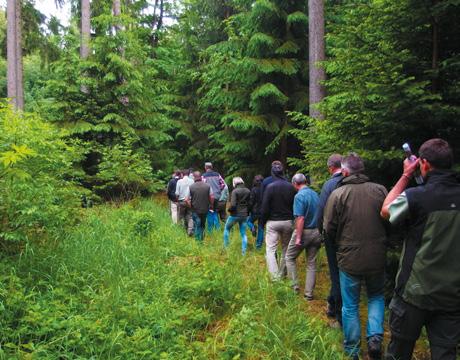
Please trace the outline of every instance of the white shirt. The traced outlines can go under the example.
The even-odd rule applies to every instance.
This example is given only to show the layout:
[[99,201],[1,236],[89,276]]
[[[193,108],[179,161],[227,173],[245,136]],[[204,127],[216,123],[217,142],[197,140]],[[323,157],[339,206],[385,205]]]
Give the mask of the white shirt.
[[179,201],[185,201],[186,198],[189,197],[189,191],[190,185],[194,183],[194,181],[188,177],[186,176],[178,181],[176,187],[175,195],[177,196]]

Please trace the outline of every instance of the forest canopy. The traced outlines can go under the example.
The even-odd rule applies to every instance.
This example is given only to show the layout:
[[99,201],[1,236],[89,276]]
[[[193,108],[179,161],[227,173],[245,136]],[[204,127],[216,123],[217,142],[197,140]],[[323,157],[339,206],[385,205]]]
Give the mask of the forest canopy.
[[[23,68],[24,110],[65,133],[61,139],[75,150],[71,173],[66,177],[103,197],[130,197],[134,194],[158,190],[174,168],[201,168],[205,160],[211,160],[225,176],[240,175],[249,178],[258,173],[265,174],[272,160],[278,159],[289,164],[291,173],[299,169],[309,173],[316,182],[325,177],[325,160],[330,153],[356,151],[364,157],[373,179],[389,184],[400,164],[402,143],[409,142],[415,150],[427,138],[442,137],[451,143],[458,154],[460,97],[460,3],[455,0],[327,0],[324,4],[326,59],[318,65],[326,71],[325,97],[317,107],[322,117],[309,117],[309,25],[308,2],[293,0],[187,0],[124,1],[116,0],[71,1],[72,14],[69,26],[63,26],[56,17],[47,18],[28,0],[11,0],[22,19],[15,29],[21,34],[16,50],[16,68]],[[9,45],[6,12],[0,12],[1,69],[0,86],[1,96],[7,98],[7,49]]]

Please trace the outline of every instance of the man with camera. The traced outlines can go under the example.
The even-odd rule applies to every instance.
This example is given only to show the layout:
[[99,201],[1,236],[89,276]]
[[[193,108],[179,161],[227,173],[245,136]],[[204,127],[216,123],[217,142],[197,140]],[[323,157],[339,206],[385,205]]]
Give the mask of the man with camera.
[[[460,340],[460,185],[455,173],[451,169],[453,162],[453,153],[448,143],[441,139],[430,139],[420,146],[418,159],[414,158],[404,160],[403,174],[385,199],[380,215],[394,224],[402,223],[407,227],[408,235],[405,240],[397,278],[394,296],[390,304],[390,318],[391,340],[388,346],[386,360],[411,360],[415,343],[420,335],[421,329],[425,326],[430,344],[432,360],[456,360],[456,348]],[[418,168],[426,184],[408,189],[407,187],[411,179]]]

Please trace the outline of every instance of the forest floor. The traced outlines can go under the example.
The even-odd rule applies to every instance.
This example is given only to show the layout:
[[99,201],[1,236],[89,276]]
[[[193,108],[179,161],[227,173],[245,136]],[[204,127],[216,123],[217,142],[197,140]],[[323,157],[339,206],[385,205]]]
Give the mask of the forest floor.
[[[165,200],[155,199],[135,200],[127,204],[108,204],[86,210],[78,226],[54,243],[28,245],[20,256],[2,255],[0,259],[0,359],[288,359],[318,359],[343,360],[341,331],[329,327],[324,308],[328,290],[327,265],[322,251],[319,256],[318,280],[314,300],[306,303],[300,295],[294,294],[287,282],[273,283],[268,279],[263,251],[254,251],[252,236],[248,255],[242,257],[238,233],[233,231],[229,250],[223,250],[221,230],[206,237],[203,245],[186,236],[181,227],[171,224]],[[419,342],[415,359],[424,360],[429,358],[424,337]],[[303,269],[306,261],[301,256],[298,266]],[[303,286],[304,272],[300,271],[300,279]]]

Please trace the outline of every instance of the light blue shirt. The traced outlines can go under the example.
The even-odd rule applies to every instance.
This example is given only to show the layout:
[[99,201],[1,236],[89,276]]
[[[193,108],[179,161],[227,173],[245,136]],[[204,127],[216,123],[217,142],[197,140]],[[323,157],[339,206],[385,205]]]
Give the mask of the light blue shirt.
[[294,217],[304,216],[304,229],[312,229],[317,227],[317,219],[316,215],[319,201],[319,197],[317,193],[308,187],[306,186],[298,191],[294,198],[294,202],[293,211]]

